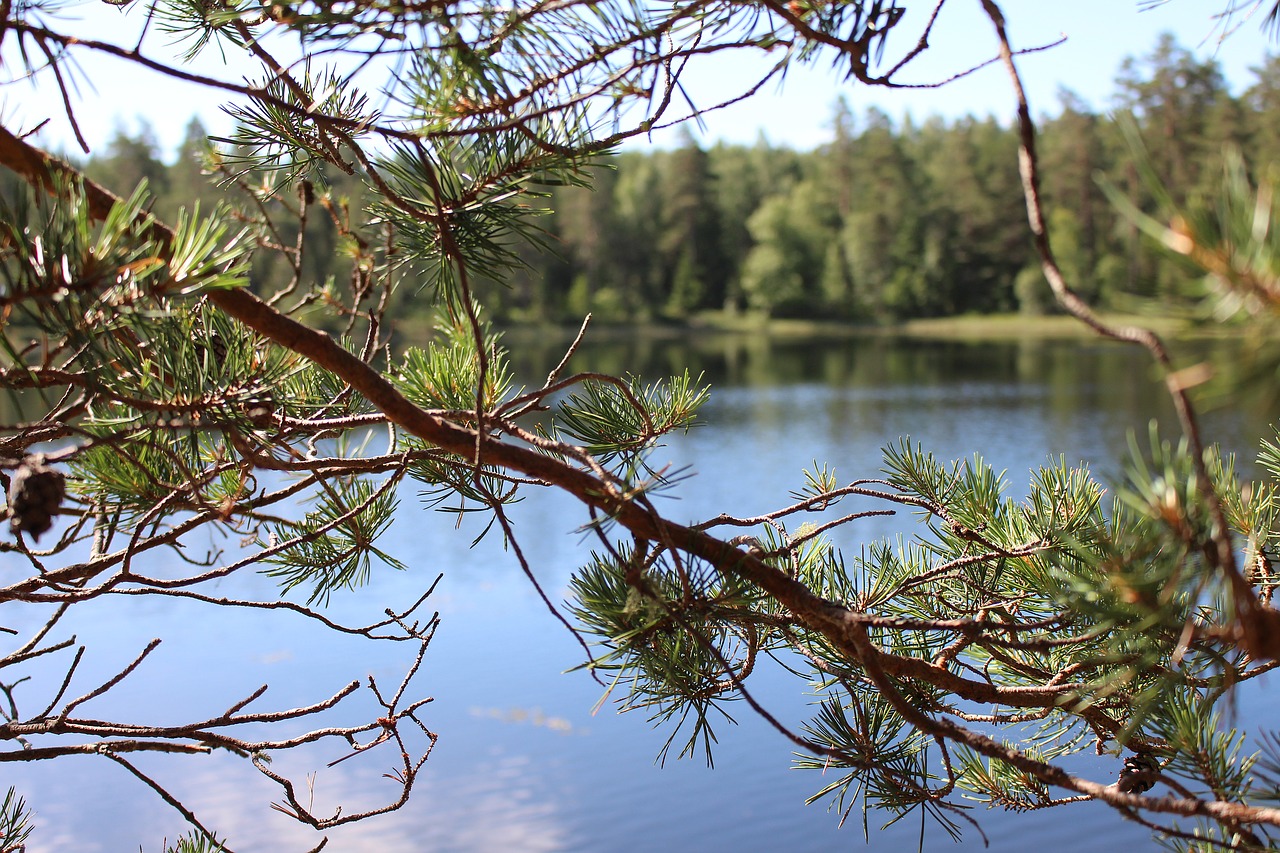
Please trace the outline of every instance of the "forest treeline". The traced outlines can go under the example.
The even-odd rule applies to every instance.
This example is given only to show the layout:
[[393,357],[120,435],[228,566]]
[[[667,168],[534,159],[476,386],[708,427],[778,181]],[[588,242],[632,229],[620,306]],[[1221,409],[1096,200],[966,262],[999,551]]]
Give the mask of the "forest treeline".
[[[500,282],[481,282],[486,303],[503,322],[577,322],[588,311],[604,322],[681,321],[712,310],[875,323],[972,312],[1047,311],[1050,299],[1029,239],[1017,167],[1015,130],[989,117],[898,123],[874,108],[856,115],[843,100],[833,110],[831,142],[805,153],[768,145],[700,147],[690,135],[674,150],[617,153],[601,160],[592,191],[570,187],[548,188],[544,249],[518,245],[527,267]],[[1065,90],[1055,113],[1039,123],[1045,197],[1058,260],[1079,291],[1100,307],[1131,307],[1139,299],[1177,300],[1189,292],[1187,274],[1141,238],[1109,202],[1098,181],[1109,181],[1142,207],[1152,204],[1121,122],[1132,121],[1140,130],[1155,172],[1179,202],[1199,196],[1213,198],[1226,150],[1239,150],[1256,175],[1280,162],[1280,58],[1268,58],[1241,95],[1232,95],[1215,60],[1201,61],[1166,34],[1149,55],[1123,63],[1108,113],[1098,115]],[[149,132],[120,133],[85,166],[88,175],[123,193],[147,178],[162,216],[199,198],[205,206],[227,198],[226,190],[212,187],[199,162],[206,132],[194,122],[174,164],[165,165]],[[303,274],[343,283],[349,262],[331,215],[310,215]],[[357,208],[362,189],[340,174],[327,175],[329,197]],[[398,288],[405,311],[429,312],[412,279]],[[264,280],[288,276],[283,263],[257,271]]]

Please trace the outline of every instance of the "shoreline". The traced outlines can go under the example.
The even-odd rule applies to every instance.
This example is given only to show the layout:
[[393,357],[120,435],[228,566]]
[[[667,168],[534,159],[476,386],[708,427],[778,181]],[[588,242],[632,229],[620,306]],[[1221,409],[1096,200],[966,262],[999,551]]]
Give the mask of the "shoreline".
[[[676,339],[695,334],[724,335],[760,335],[781,339],[805,337],[817,340],[863,337],[911,337],[953,340],[1088,339],[1106,340],[1080,321],[1066,315],[1028,316],[1013,314],[979,315],[916,319],[888,325],[879,325],[834,321],[791,319],[767,319],[748,315],[704,314],[685,321],[651,322],[637,324],[593,323],[588,328],[588,337],[593,340],[628,339]],[[1238,330],[1210,324],[1201,325],[1185,319],[1151,317],[1129,314],[1101,314],[1101,319],[1112,325],[1135,325],[1150,329],[1163,337],[1180,340],[1221,338],[1238,334]],[[550,324],[496,326],[506,339],[549,338],[572,340],[579,328]]]

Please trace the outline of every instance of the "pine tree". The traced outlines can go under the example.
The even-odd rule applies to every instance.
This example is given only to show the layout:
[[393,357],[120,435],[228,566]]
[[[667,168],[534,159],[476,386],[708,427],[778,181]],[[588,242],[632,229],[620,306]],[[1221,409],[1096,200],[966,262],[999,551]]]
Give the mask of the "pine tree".
[[[818,790],[846,813],[860,800],[894,818],[916,811],[957,832],[972,799],[1019,812],[1094,799],[1141,821],[1179,847],[1265,848],[1279,831],[1280,736],[1263,730],[1253,742],[1225,717],[1233,691],[1280,660],[1280,614],[1272,607],[1280,445],[1262,447],[1263,478],[1247,485],[1203,438],[1186,391],[1199,373],[1180,369],[1154,334],[1101,321],[1061,275],[1045,225],[1030,109],[1020,99],[1017,132],[1033,241],[1058,304],[1099,332],[1146,347],[1171,392],[1184,434],[1134,443],[1127,484],[1110,494],[1085,470],[1054,462],[1033,473],[1025,501],[1006,498],[1007,480],[978,459],[948,463],[904,438],[885,447],[883,476],[847,480],[820,464],[768,515],[682,523],[662,514],[652,495],[679,487],[646,461],[661,436],[691,426],[709,392],[685,372],[660,380],[553,371],[539,388],[518,391],[484,310],[484,283],[502,283],[525,259],[520,242],[546,240],[538,221],[557,188],[587,185],[601,158],[621,141],[682,118],[679,75],[687,63],[752,46],[790,63],[824,58],[864,84],[893,82],[879,55],[904,13],[894,2],[689,4],[391,4],[304,2],[268,7],[144,0],[126,11],[163,36],[107,46],[37,1],[3,6],[6,58],[61,83],[79,53],[109,52],[134,63],[178,37],[182,51],[247,51],[262,67],[247,83],[194,82],[227,92],[237,127],[208,157],[225,193],[221,204],[158,217],[153,185],[118,186],[120,196],[0,125],[0,163],[29,185],[0,214],[0,374],[19,412],[0,431],[10,533],[0,606],[53,605],[52,615],[0,659],[0,760],[38,761],[88,753],[119,764],[193,825],[174,850],[227,849],[214,828],[149,775],[136,753],[239,756],[279,787],[276,808],[317,829],[370,819],[404,805],[434,745],[413,682],[437,625],[425,609],[432,587],[372,625],[338,625],[325,612],[330,600],[401,564],[379,544],[407,480],[441,507],[482,514],[536,587],[505,508],[549,488],[575,497],[597,553],[574,577],[570,617],[626,708],[646,708],[680,754],[711,752],[724,703],[741,699],[776,725],[751,678],[777,655],[819,703],[802,732],[783,728]],[[263,709],[262,691],[230,700],[221,715],[159,726],[89,716],[83,705],[119,687],[155,647],[105,681],[85,684],[60,622],[67,611],[107,594],[178,596],[200,606],[281,608],[375,642],[405,642],[418,653],[398,684],[358,683],[304,707]],[[1277,195],[1229,157],[1217,203],[1198,206],[1146,177],[1144,208],[1114,196],[1137,229],[1211,278],[1214,307],[1269,324],[1280,298],[1274,255]],[[775,255],[744,271],[744,290],[770,309],[817,294],[840,209],[809,175],[753,213],[749,227]],[[401,790],[381,807],[321,812],[271,758],[313,745],[333,758],[379,750]],[[865,512],[851,502],[919,512],[919,537],[843,555],[825,536]],[[439,334],[420,347],[393,348],[388,331],[398,288],[435,304]],[[972,126],[964,176],[1007,203],[999,171],[1006,130]],[[991,210],[956,226],[984,263],[1026,266],[990,253],[1013,242]],[[317,281],[305,265],[311,216],[330,223],[345,273]],[[219,593],[218,580],[250,569],[277,580],[281,599],[239,602]],[[11,790],[0,805],[0,848],[19,847],[30,830],[25,803]],[[376,715],[363,725],[327,726],[323,714],[365,690]],[[1072,753],[1111,755],[1115,775],[1093,780],[1073,771]],[[982,0],[1013,80],[1017,69],[996,3]],[[237,545],[200,559],[184,546],[215,534]],[[358,178],[368,201],[360,207],[333,188],[339,174]],[[301,42],[306,57],[276,57],[273,45]],[[390,435],[383,447],[367,440],[372,426]],[[381,72],[377,98],[363,84]]]
[[725,265],[720,256],[721,230],[715,198],[714,176],[711,170],[710,158],[685,128],[680,145],[666,161],[666,172],[662,185],[663,230],[654,248],[664,263],[668,312],[676,316],[685,316],[699,309],[723,305],[725,292]]

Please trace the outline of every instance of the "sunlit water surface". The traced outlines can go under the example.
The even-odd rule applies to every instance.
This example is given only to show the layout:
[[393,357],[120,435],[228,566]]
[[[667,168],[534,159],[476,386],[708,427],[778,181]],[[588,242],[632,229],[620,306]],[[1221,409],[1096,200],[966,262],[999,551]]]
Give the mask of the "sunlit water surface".
[[[331,615],[352,623],[374,621],[386,606],[404,606],[445,574],[429,605],[440,611],[441,626],[409,695],[435,697],[421,716],[440,738],[409,804],[399,812],[329,832],[329,851],[365,851],[803,851],[915,849],[922,835],[926,850],[982,849],[981,835],[968,827],[959,846],[916,814],[881,832],[886,816],[854,809],[842,829],[826,805],[803,802],[831,779],[790,768],[792,745],[740,703],[731,708],[739,725],[719,725],[714,769],[700,758],[654,763],[667,731],[654,731],[641,713],[618,715],[595,681],[581,672],[561,674],[582,661],[582,650],[546,608],[496,534],[469,548],[479,526],[425,509],[410,483],[384,547],[408,565],[407,572],[378,571],[366,589],[334,598]],[[1007,475],[1015,496],[1025,489],[1028,470],[1060,454],[1114,478],[1129,429],[1144,431],[1151,411],[1168,412],[1142,353],[1100,343],[1040,342],[973,344],[883,339],[791,343],[727,338],[701,341],[623,341],[583,349],[574,366],[655,377],[690,364],[714,385],[701,427],[669,441],[653,461],[692,474],[659,500],[659,508],[678,520],[701,520],[725,512],[746,517],[783,506],[813,460],[833,466],[843,480],[879,474],[882,447],[908,435],[946,460],[979,453]],[[412,658],[412,649],[339,637],[291,614],[201,608],[169,598],[94,601],[59,629],[90,648],[76,684],[84,691],[131,660],[152,636],[165,642],[131,680],[79,710],[87,716],[165,723],[216,715],[263,683],[272,685],[255,709],[279,709],[321,700],[352,679],[374,678],[392,690]],[[0,783],[17,785],[37,810],[31,851],[157,851],[184,830],[177,815],[119,768],[96,756],[35,765],[7,764]],[[138,759],[238,851],[302,851],[320,838],[269,807],[276,792],[241,760],[219,755],[194,758],[145,757]],[[994,851],[1155,850],[1148,833],[1101,807],[1083,805],[1019,815],[974,811]],[[577,530],[587,516],[563,495],[532,493],[511,511],[520,543],[553,602],[563,602],[570,572],[583,561],[592,541]],[[371,808],[396,792],[386,773],[396,757],[376,750],[326,769],[341,747],[279,758],[275,768],[301,780],[313,773],[317,810]],[[753,679],[754,692],[778,718],[795,726],[810,700],[801,682],[774,672]],[[1234,409],[1206,417],[1209,436],[1252,456],[1266,421],[1257,411]],[[909,515],[856,523],[838,531],[836,543],[856,554],[861,542],[911,529]],[[521,380],[536,384],[559,355],[548,347],[513,342]],[[226,581],[218,591],[236,597],[275,595],[271,581],[255,576]],[[1276,687],[1263,683],[1245,697],[1239,713],[1254,720]],[[329,718],[333,724],[377,716],[368,701]],[[54,679],[17,695],[31,708],[50,698]],[[1115,764],[1095,760],[1082,769],[1107,782]],[[7,622],[12,628],[35,623],[34,612]]]

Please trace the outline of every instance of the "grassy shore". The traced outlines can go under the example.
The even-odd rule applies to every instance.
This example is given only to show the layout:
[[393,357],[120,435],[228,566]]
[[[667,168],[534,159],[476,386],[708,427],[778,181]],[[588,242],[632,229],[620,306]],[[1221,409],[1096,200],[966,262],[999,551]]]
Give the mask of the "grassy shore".
[[[868,325],[834,321],[771,319],[743,314],[705,313],[680,327],[723,332],[762,333],[775,336],[837,337],[846,336],[889,335],[962,339],[1085,338],[1096,336],[1095,332],[1076,319],[1064,315],[1026,316],[1017,314],[973,315],[911,320],[891,325]],[[1101,318],[1110,325],[1137,325],[1149,328],[1164,336],[1177,337],[1205,332],[1181,320],[1133,315],[1105,314]]]
[[[1076,319],[1065,315],[1041,316],[1026,316],[1014,314],[999,315],[971,315],[908,321],[894,329],[902,334],[937,337],[996,339],[1013,338],[1084,338],[1096,336],[1096,332]],[[1100,318],[1111,327],[1138,326],[1152,330],[1163,336],[1174,337],[1201,336],[1216,333],[1219,329],[1193,325],[1183,320],[1138,315],[1104,314]]]
[[[687,320],[632,324],[592,323],[590,337],[597,341],[613,338],[678,338],[693,334],[746,334],[785,338],[843,338],[887,335],[960,340],[1085,339],[1098,336],[1089,327],[1069,316],[1025,316],[1016,314],[976,315],[911,320],[891,325],[872,325],[833,321],[766,318],[758,315],[705,312]],[[1222,336],[1225,330],[1215,325],[1192,324],[1183,320],[1126,314],[1103,314],[1102,319],[1112,326],[1135,325],[1151,329],[1166,338],[1179,339]],[[503,329],[508,338],[571,338],[577,330],[564,327],[519,325]]]

